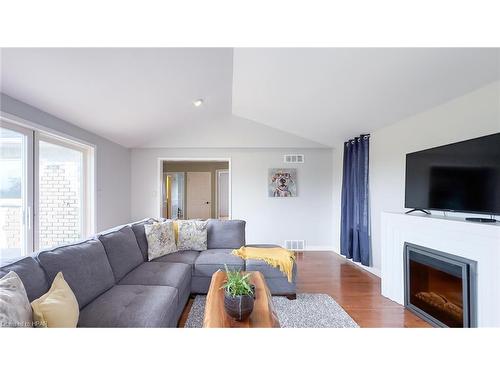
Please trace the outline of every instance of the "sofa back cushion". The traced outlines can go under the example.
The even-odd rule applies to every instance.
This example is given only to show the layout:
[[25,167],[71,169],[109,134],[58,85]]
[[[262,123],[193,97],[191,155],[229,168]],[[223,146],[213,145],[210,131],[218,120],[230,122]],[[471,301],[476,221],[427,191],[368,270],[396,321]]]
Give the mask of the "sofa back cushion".
[[246,222],[242,220],[222,220],[210,219],[208,222],[207,245],[207,249],[235,249],[245,245],[245,228]]
[[154,219],[150,218],[149,219],[145,219],[141,221],[130,224],[130,226],[134,233],[144,261],[148,261],[148,245],[144,224],[151,224],[158,221]]
[[30,302],[47,292],[49,288],[49,282],[47,278],[46,273],[34,257],[29,256],[18,260],[12,263],[4,265],[0,268],[0,278],[6,275],[10,270],[16,273],[22,281]]
[[125,226],[113,229],[105,233],[99,235],[98,238],[103,244],[116,281],[117,282],[121,280],[127,273],[144,262],[144,259],[133,231],[129,226]]
[[49,250],[38,253],[38,260],[47,273],[50,284],[59,272],[62,272],[66,281],[75,295],[79,305],[80,309],[104,292],[111,288],[114,284],[114,276],[109,262],[103,247],[102,243],[95,239],[91,239],[83,242],[62,246]]

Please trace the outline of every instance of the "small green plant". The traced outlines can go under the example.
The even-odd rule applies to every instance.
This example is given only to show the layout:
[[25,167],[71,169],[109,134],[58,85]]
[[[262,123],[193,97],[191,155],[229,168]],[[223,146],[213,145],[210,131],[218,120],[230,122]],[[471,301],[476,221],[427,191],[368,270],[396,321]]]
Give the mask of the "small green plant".
[[244,274],[239,271],[230,271],[226,265],[224,265],[226,272],[227,280],[221,288],[225,289],[232,297],[239,296],[249,295],[250,297],[254,293],[251,286],[249,279],[250,274]]

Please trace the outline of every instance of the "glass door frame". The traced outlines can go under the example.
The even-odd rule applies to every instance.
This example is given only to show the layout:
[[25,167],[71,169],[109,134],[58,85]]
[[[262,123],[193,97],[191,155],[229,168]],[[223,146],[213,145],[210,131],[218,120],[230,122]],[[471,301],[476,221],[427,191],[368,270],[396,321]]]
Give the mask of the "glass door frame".
[[27,166],[26,171],[27,209],[23,216],[23,220],[29,229],[26,233],[26,245],[24,250],[28,255],[40,249],[36,246],[38,240],[35,231],[37,220],[34,215],[37,210],[36,192],[38,188],[38,175],[36,175],[38,163],[38,154],[37,139],[46,138],[51,142],[59,141],[66,147],[70,147],[84,152],[83,175],[84,173],[84,186],[82,198],[84,202],[84,230],[82,233],[82,239],[86,238],[92,235],[96,232],[97,222],[97,209],[96,205],[98,192],[96,172],[97,168],[97,145],[74,137],[65,133],[50,128],[0,110],[0,125],[6,128],[23,134],[27,136],[26,152]]
[[[86,238],[93,233],[95,220],[94,216],[93,193],[92,189],[93,183],[93,167],[90,162],[93,158],[91,147],[54,135],[41,132],[34,132],[34,171],[33,176],[37,186],[39,185],[39,147],[40,141],[71,149],[82,153],[82,176],[81,186],[82,198],[80,215],[82,215],[81,225],[80,229],[82,238]],[[39,189],[35,189],[34,196],[34,207],[33,224],[34,248],[40,249],[39,226]]]
[[25,256],[33,252],[34,246],[34,222],[33,218],[34,196],[34,171],[33,152],[34,136],[35,132],[31,129],[17,125],[3,118],[0,121],[0,126],[4,128],[23,135],[26,141],[23,148],[23,158],[22,195],[23,212],[22,219],[22,233],[23,239],[21,243],[22,248],[22,252],[21,256]]

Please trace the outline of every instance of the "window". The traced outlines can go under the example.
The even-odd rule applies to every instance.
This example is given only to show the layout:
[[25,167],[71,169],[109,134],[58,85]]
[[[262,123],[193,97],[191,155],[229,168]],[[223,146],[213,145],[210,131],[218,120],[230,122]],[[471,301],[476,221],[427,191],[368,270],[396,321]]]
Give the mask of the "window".
[[20,127],[14,126],[7,127],[1,124],[0,131],[0,258],[13,258],[28,254],[28,249],[32,248],[32,238],[30,234],[31,226],[28,220],[29,209],[32,205],[32,163],[28,163],[32,155],[32,132]]
[[0,258],[9,259],[25,255],[33,251],[75,241],[85,237],[93,232],[93,147],[35,130],[30,129],[2,121],[0,127]]

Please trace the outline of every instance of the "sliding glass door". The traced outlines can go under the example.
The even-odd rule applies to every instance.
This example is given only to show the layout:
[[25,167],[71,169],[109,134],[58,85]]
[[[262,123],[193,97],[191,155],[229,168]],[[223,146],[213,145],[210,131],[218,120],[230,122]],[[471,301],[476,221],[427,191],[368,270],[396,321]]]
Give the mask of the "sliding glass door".
[[37,197],[38,217],[36,228],[37,248],[44,249],[64,243],[75,242],[85,236],[85,199],[84,195],[85,187],[85,151],[74,145],[52,138],[40,136],[37,140],[38,150],[38,163],[37,167],[38,181]]
[[9,124],[2,123],[0,127],[0,260],[8,260],[22,256],[32,251],[33,245],[33,223],[32,219],[33,195],[33,131]]
[[93,148],[70,140],[26,128],[2,120],[0,124],[0,261],[19,257],[35,251],[80,240],[93,233],[93,206],[92,201],[93,183],[92,172]]

